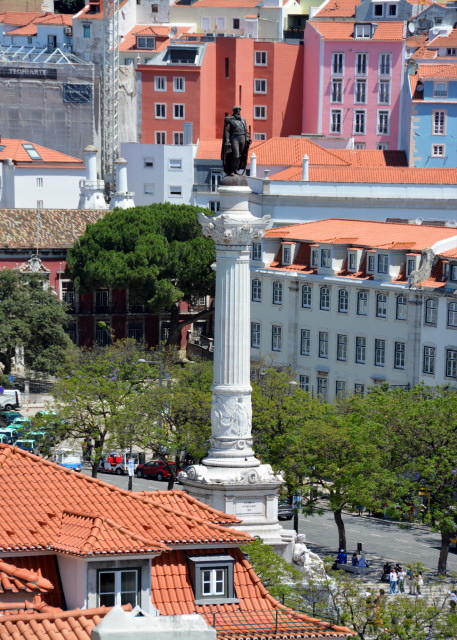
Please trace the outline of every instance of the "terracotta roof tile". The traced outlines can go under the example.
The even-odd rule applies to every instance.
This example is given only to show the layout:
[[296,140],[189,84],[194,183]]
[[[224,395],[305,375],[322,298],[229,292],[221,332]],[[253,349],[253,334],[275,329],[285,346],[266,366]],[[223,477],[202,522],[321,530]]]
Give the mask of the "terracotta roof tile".
[[457,64],[455,63],[453,64],[448,64],[444,65],[434,64],[426,65],[428,64],[419,64],[417,74],[421,78],[449,78],[453,79],[457,78]]
[[[309,182],[362,183],[413,184],[426,184],[451,185],[457,183],[457,169],[411,168],[407,167],[317,167],[309,166]],[[301,181],[302,175],[301,168],[291,167],[271,176],[270,181]]]
[[[13,565],[19,570],[26,571],[35,576],[36,575],[40,576],[38,584],[42,586],[35,592],[41,598],[41,594],[45,594],[45,600],[48,605],[53,607],[62,608],[64,601],[61,588],[59,572],[56,557],[52,555],[32,555],[30,556],[23,555],[12,558],[7,558],[8,564]],[[46,582],[52,587],[45,589]],[[29,592],[33,595],[33,591]],[[10,593],[15,593],[14,590]]]
[[[158,26],[154,25],[137,25],[123,37],[119,47],[119,51],[153,51],[156,53],[160,51],[170,43],[169,33],[173,25],[162,25]],[[154,49],[137,49],[137,36],[155,37],[157,39],[155,45],[156,45]],[[179,38],[181,34],[189,33],[193,27],[190,26],[178,26],[175,38]]]
[[[344,21],[313,21],[310,22],[318,32],[322,35],[323,39],[328,40],[339,41],[354,40],[354,22]],[[391,42],[403,40],[403,22],[381,22],[378,25],[370,41],[386,41]]]
[[319,10],[314,16],[313,18],[332,18],[351,17],[355,17],[355,7],[360,5],[361,0],[329,0],[323,4]]
[[421,46],[423,47],[420,47],[412,54],[411,58],[419,60],[424,59],[435,59],[437,56],[437,51],[428,49],[427,48],[426,46]]
[[[92,224],[105,215],[106,211],[100,210],[51,209],[42,209],[40,213],[40,226],[39,239],[41,248],[70,248],[78,238],[83,235],[88,224]],[[36,209],[0,209],[0,247],[5,248],[19,248],[28,249],[36,247]]]
[[54,588],[52,583],[41,575],[41,570],[37,572],[25,568],[21,568],[0,560],[0,592],[7,592],[18,593],[19,591],[47,593],[49,590]]
[[[238,544],[250,539],[249,535],[214,524],[208,519],[209,513],[206,508],[199,516],[181,512],[169,506],[157,503],[139,494],[121,490],[99,480],[77,474],[58,465],[8,445],[0,445],[0,481],[3,491],[15,496],[14,503],[0,503],[0,551],[17,552],[23,553],[28,550],[38,552],[42,549],[57,550],[69,553],[87,553],[82,540],[103,548],[103,552],[118,553],[124,551],[117,546],[121,541],[125,546],[132,535],[150,544],[154,543],[157,552],[169,545],[181,544],[212,543]],[[29,486],[32,475],[34,480],[34,501],[40,504],[40,510],[30,510]],[[95,537],[95,528],[101,524],[90,518],[99,518],[107,523],[100,538]],[[73,514],[91,514],[86,521],[66,515],[68,511],[67,505],[72,505]],[[124,523],[128,523],[128,529],[123,529]]]
[[15,616],[24,614],[28,614],[29,619],[34,615],[38,613],[58,613],[62,612],[62,609],[51,606],[42,600],[41,600],[39,596],[34,598],[32,602],[26,600],[23,602],[16,602],[0,603],[0,616]]
[[[215,626],[219,638],[242,639],[265,636],[272,639],[299,636],[303,638],[320,637],[338,637],[344,634],[350,634],[349,629],[337,626],[296,613],[277,602],[267,591],[239,549],[226,551],[234,558],[234,583],[236,595],[240,602],[231,604],[197,605],[190,580],[184,551],[176,550],[153,559],[151,569],[152,591],[152,604],[164,614],[175,615],[194,612],[203,615],[210,624]],[[211,551],[192,551],[192,555],[209,555]]]
[[36,24],[59,25],[72,26],[72,22],[73,16],[70,14],[49,14],[42,16],[35,19],[34,22]]
[[43,13],[30,11],[31,12],[11,11],[0,12],[0,23],[13,26],[24,26],[28,24],[38,17],[43,17]]
[[[230,7],[231,9],[242,8],[251,8],[259,6],[263,4],[261,0],[196,0],[196,2],[192,3],[191,7]],[[187,4],[187,2],[181,2],[179,1],[175,3],[178,6],[182,4]]]
[[31,143],[40,156],[43,163],[59,163],[72,164],[80,168],[84,168],[84,164],[82,160],[71,156],[22,139],[10,139],[2,137],[0,143],[0,161],[9,158],[14,162],[31,163],[36,165],[37,161],[33,160],[23,145]]
[[405,42],[407,47],[416,47],[423,46],[427,43],[428,39],[428,35],[426,34],[420,34],[418,35],[413,36],[406,38]]
[[203,513],[207,519],[215,524],[227,525],[241,523],[238,518],[212,508],[199,501],[182,490],[164,491],[157,490],[153,491],[144,491],[140,493],[147,499],[156,504],[165,505],[178,510],[191,516],[196,516],[201,517]]
[[455,47],[457,44],[457,28],[455,28],[446,36],[442,35],[438,36],[431,41],[430,40],[429,46],[442,47]]
[[37,28],[35,24],[31,23],[30,24],[23,26],[19,27],[16,29],[10,31],[9,30],[7,34],[4,35],[13,36],[19,35],[26,36],[33,36],[37,35]]

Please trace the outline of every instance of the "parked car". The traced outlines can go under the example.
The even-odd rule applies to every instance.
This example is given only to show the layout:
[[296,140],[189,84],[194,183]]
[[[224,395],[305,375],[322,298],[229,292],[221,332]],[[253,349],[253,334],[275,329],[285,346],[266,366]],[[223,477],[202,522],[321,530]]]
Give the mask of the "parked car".
[[[142,477],[155,479],[159,481],[166,480],[170,477],[170,472],[169,470],[163,461],[155,461],[154,460],[138,465],[136,470],[136,474],[138,478],[142,478]],[[168,463],[174,470],[176,466],[174,462]],[[182,470],[179,468],[178,473]]]
[[[128,464],[130,456],[127,452],[122,453],[112,452],[111,453],[104,455],[100,461],[98,469],[100,471],[108,473],[113,473],[120,475],[128,474]],[[134,463],[134,472],[137,467],[138,459],[138,454],[133,451],[132,456]]]
[[14,442],[14,446],[15,446],[31,453],[37,453],[38,448],[38,444],[35,440],[31,439],[18,439]]
[[13,410],[9,411],[4,410],[0,412],[0,423],[4,426],[8,426],[12,423],[14,419],[21,417],[23,417],[21,413]]
[[[13,428],[10,424],[9,426],[2,429],[0,429],[0,435],[6,437],[7,440],[6,443],[10,444],[14,444],[16,440],[20,437],[21,437],[22,433],[19,429]],[[2,440],[4,443],[5,441],[3,437]]]
[[294,511],[292,503],[287,499],[279,499],[278,506],[278,520],[291,520],[294,515]]
[[11,428],[19,429],[28,430],[30,429],[32,425],[32,421],[30,417],[19,416],[15,418],[14,418],[10,425]]

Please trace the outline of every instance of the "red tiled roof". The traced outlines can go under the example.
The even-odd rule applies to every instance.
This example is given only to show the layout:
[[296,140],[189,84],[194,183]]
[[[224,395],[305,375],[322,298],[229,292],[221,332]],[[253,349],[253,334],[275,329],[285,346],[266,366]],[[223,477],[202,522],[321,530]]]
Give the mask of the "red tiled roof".
[[42,163],[61,163],[77,165],[77,168],[84,168],[84,163],[80,159],[28,141],[20,139],[10,139],[2,137],[0,141],[0,160],[10,159],[14,162],[29,163],[37,164],[37,160],[33,160],[22,145],[31,143],[42,159]]
[[232,525],[241,522],[238,518],[212,508],[194,498],[182,490],[164,491],[157,490],[153,491],[144,491],[140,494],[158,505],[163,505],[187,514],[192,517],[200,517],[204,514],[208,521],[221,525]]
[[[103,12],[104,4],[104,0],[95,0],[84,7],[76,14],[74,16],[75,19],[85,19],[83,20],[91,19],[95,19],[100,20],[104,18],[104,10]],[[98,6],[100,10],[96,13],[90,13],[90,8],[93,6]],[[130,0],[120,0],[119,4],[119,8],[122,8]]]
[[334,218],[324,220],[274,228],[266,231],[265,238],[273,237],[291,240],[332,244],[348,244],[374,248],[387,248],[392,249],[407,248],[420,251],[425,248],[430,247],[438,241],[455,237],[457,246],[457,229],[454,228],[424,225],[413,225],[405,223],[398,223],[376,222],[360,220],[342,220]]
[[43,16],[43,12],[36,12],[7,11],[0,13],[0,23],[13,26],[24,26],[28,24],[37,18]]
[[429,44],[429,46],[442,47],[455,47],[457,44],[457,29],[453,29],[447,36],[440,35],[433,39]]
[[417,74],[421,78],[449,78],[453,79],[457,78],[457,64],[455,63],[453,64],[448,64],[444,65],[432,64],[429,65],[425,64],[419,64]]
[[[197,0],[190,6],[195,7],[229,7],[234,9],[239,8],[250,8],[260,6],[262,6],[262,0]],[[182,3],[179,1],[175,3],[177,5],[186,4],[188,3]]]
[[42,600],[41,600],[40,596],[35,596],[32,602],[26,600],[22,602],[0,603],[0,616],[9,616],[9,620],[13,616],[27,614],[28,618],[38,613],[60,613],[62,609],[51,606]]
[[24,568],[20,568],[15,565],[0,560],[0,592],[8,592],[17,593],[20,591],[32,592],[37,591],[44,593],[54,588],[53,584],[48,580],[42,577],[41,570],[37,572]]
[[[119,51],[153,51],[157,53],[170,43],[169,35],[172,25],[159,26],[151,25],[136,25],[133,29],[124,36],[119,46]],[[156,37],[154,38],[160,39],[154,44],[156,45],[154,49],[137,49],[137,36]],[[182,34],[187,33],[193,28],[190,26],[182,27],[177,27],[177,33],[175,37],[179,37]]]
[[[452,185],[457,183],[457,169],[444,169],[397,167],[317,167],[309,166],[309,182],[363,183],[418,184],[443,184]],[[270,181],[301,181],[302,175],[301,168],[291,167],[271,176]]]
[[31,23],[29,24],[10,31],[6,34],[4,35],[11,36],[21,35],[24,36],[32,36],[37,35],[37,28],[35,24]]
[[[46,580],[52,588],[46,592],[45,599],[47,604],[55,608],[62,608],[64,605],[64,600],[62,592],[59,573],[56,556],[52,555],[29,555],[31,556],[22,555],[11,558],[7,558],[9,564],[13,565],[19,570],[26,570],[32,575],[41,575],[40,584],[44,585]],[[34,595],[34,601],[38,598],[42,598],[41,593],[45,593],[44,589]]]
[[[0,445],[0,483],[4,492],[16,496],[14,501],[0,503],[0,551],[17,552],[31,551],[38,552],[44,549],[83,554],[90,553],[86,544],[92,544],[93,552],[99,554],[119,554],[118,544],[120,540],[126,545],[127,539],[136,552],[143,552],[144,543],[150,553],[166,550],[168,545],[213,543],[238,544],[251,539],[249,535],[214,524],[208,519],[208,507],[197,517],[151,500],[144,495],[121,490],[99,480],[80,475],[53,463],[8,445]],[[34,501],[41,506],[39,510],[31,510],[29,504],[30,482],[32,477],[34,488]],[[68,504],[73,509],[73,515],[68,515]],[[102,526],[95,518],[106,521]]]
[[429,49],[425,46],[421,46],[412,54],[411,58],[420,60],[423,59],[435,59],[437,56],[437,50],[433,50]]
[[355,17],[355,7],[360,5],[361,0],[329,0],[322,5],[318,12],[314,15],[313,19],[318,18],[332,18],[351,17]]
[[[26,612],[12,616],[0,617],[0,640],[62,640],[90,640],[91,630],[100,623],[103,618],[112,608],[104,607],[93,609],[80,609],[68,611],[54,611],[37,614],[33,616]],[[123,605],[124,610],[131,610],[131,605]]]
[[73,16],[70,14],[49,14],[36,18],[34,21],[35,24],[46,24],[72,26],[72,22]]
[[[195,598],[189,576],[185,553],[179,549],[153,559],[151,569],[152,591],[152,604],[164,614],[169,615],[196,613],[203,615],[211,625],[216,627],[218,638],[243,639],[254,637],[280,638],[289,637],[309,638],[314,637],[337,637],[351,633],[349,629],[337,626],[299,614],[283,606],[270,595],[239,549],[227,551],[234,559],[234,585],[239,603],[210,605],[195,605]],[[192,556],[200,553],[192,551]]]
[[408,37],[405,42],[407,47],[416,47],[423,46],[427,43],[428,39],[428,35],[426,34],[419,34],[417,35]]
[[[354,38],[354,22],[344,21],[313,21],[310,22],[314,27],[322,36],[324,40],[347,41],[358,40]],[[397,41],[401,42],[403,39],[403,22],[381,22],[378,25],[370,41],[385,41],[392,42]]]
[[[40,213],[40,229],[39,233],[40,247],[44,249],[51,248],[59,249],[72,247],[74,243],[85,231],[87,225],[92,224],[105,215],[106,211],[100,210],[52,209],[42,209]],[[13,249],[15,248],[28,249],[36,247],[36,209],[0,209],[0,247]]]

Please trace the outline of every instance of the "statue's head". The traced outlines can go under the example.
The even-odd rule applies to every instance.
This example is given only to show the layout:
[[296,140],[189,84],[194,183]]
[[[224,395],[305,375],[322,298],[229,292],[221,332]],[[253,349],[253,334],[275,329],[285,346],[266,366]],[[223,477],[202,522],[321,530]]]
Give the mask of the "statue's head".
[[233,109],[233,115],[236,116],[240,116],[241,108],[240,106],[234,106]]

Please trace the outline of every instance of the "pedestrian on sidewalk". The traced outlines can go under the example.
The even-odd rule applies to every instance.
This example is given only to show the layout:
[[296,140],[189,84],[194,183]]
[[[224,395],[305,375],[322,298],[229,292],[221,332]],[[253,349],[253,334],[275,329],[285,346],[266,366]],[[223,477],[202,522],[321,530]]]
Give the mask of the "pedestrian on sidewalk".
[[417,576],[417,591],[418,595],[422,595],[421,590],[424,584],[424,581],[422,576],[422,572],[419,572]]
[[404,593],[404,583],[407,575],[405,569],[400,567],[400,571],[398,573],[398,590],[400,593]]
[[390,591],[391,594],[395,594],[396,592],[398,577],[397,571],[393,568],[389,575]]
[[418,577],[411,569],[410,578],[410,592],[409,590],[410,595],[417,595],[418,581]]

